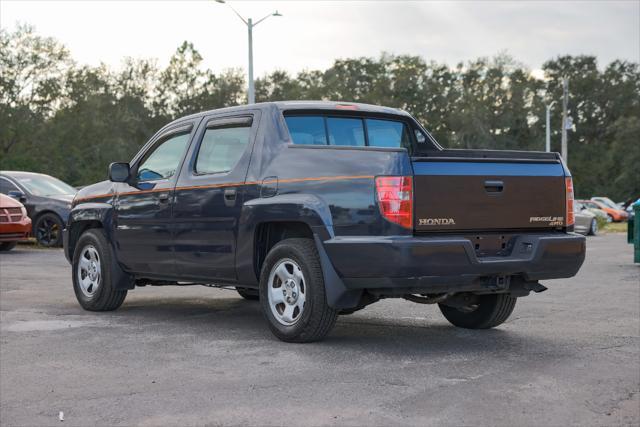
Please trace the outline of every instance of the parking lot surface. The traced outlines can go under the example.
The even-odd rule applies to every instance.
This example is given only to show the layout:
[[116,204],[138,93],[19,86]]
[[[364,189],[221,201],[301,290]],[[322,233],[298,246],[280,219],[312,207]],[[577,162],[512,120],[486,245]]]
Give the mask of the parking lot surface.
[[[621,233],[588,238],[587,260],[577,278],[545,282],[549,291],[520,299],[511,318],[496,330],[470,331],[450,327],[435,306],[425,306],[401,300],[385,300],[353,315],[340,317],[335,329],[325,341],[307,345],[285,344],[272,337],[256,303],[243,300],[234,291],[195,287],[149,287],[132,290],[120,310],[108,313],[85,313],[74,299],[69,267],[61,250],[46,250],[20,246],[14,251],[0,255],[0,423],[4,425],[398,425],[638,425],[640,421],[640,267],[632,264],[632,248]],[[64,423],[58,420],[59,412],[64,411]]]

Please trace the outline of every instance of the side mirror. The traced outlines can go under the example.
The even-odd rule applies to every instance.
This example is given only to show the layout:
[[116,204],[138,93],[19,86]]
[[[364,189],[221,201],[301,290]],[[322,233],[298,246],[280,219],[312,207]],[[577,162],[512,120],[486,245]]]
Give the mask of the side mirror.
[[21,202],[21,203],[25,203],[27,201],[26,196],[23,192],[13,190],[15,191],[9,191],[7,195]]
[[122,162],[114,162],[109,165],[109,180],[113,182],[125,182],[129,179],[130,171],[130,167],[128,163]]

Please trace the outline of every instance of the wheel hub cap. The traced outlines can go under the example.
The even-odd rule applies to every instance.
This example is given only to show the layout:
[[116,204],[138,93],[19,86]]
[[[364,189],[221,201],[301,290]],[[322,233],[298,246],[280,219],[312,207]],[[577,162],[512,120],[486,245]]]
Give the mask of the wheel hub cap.
[[299,294],[296,283],[291,279],[287,279],[287,280],[282,287],[283,289],[282,291],[286,302],[291,305],[295,305],[298,299]]
[[304,276],[298,264],[294,261],[290,259],[283,259],[274,266],[270,274],[268,284],[268,299],[271,312],[279,323],[289,326],[295,324],[301,317],[304,309],[306,297],[306,284]]
[[82,249],[77,266],[77,280],[80,290],[84,296],[91,297],[95,294],[101,283],[101,270],[99,254],[95,247],[88,245]]

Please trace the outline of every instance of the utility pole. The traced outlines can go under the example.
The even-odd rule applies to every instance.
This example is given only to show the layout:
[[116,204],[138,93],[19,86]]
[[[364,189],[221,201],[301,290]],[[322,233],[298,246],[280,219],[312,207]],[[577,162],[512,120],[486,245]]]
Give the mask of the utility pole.
[[563,79],[563,105],[562,124],[561,155],[567,165],[568,163],[568,148],[567,144],[568,116],[568,104],[569,82],[568,77],[564,76]]
[[552,101],[550,104],[546,105],[546,142],[545,149],[546,153],[551,151],[550,142],[551,136],[550,117],[550,113],[553,106],[556,102],[557,101]]

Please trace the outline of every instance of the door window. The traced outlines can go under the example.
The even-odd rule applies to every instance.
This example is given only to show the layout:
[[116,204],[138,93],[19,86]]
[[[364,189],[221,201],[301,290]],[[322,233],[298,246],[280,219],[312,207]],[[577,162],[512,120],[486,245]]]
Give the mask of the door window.
[[159,144],[157,144],[150,154],[149,153],[139,166],[137,176],[138,181],[150,181],[170,178],[175,175],[185,150],[188,144],[190,135],[188,132],[182,134],[174,135],[168,138]]
[[250,141],[251,129],[250,125],[235,125],[237,126],[217,127],[206,129],[197,157],[194,171],[198,174],[203,174],[222,173],[231,171],[238,162],[245,151]]

